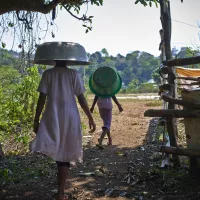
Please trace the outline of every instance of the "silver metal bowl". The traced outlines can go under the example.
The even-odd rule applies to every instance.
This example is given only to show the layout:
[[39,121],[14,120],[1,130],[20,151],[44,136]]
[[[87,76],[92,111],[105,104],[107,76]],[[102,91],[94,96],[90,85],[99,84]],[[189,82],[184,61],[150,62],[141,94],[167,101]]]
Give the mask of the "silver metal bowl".
[[36,52],[35,56],[34,61],[35,64],[54,65],[56,64],[55,61],[65,61],[67,67],[68,64],[69,66],[74,65],[86,65],[90,64],[88,61],[88,59],[84,47],[77,43],[69,42],[47,42],[38,46]]

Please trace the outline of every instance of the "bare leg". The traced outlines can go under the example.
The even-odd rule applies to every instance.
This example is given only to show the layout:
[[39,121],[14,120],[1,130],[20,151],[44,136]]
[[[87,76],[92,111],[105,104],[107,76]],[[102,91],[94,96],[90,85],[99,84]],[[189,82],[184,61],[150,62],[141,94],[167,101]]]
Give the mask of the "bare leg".
[[108,140],[108,145],[112,145],[112,140],[111,136],[110,131],[107,132]]
[[62,200],[65,199],[65,194],[64,192],[65,188],[66,180],[68,176],[68,172],[69,168],[70,167],[66,166],[61,165],[63,166],[58,165],[58,200]]
[[104,127],[101,135],[99,139],[98,138],[99,145],[102,145],[102,142],[104,138],[107,133],[107,129],[105,128]]

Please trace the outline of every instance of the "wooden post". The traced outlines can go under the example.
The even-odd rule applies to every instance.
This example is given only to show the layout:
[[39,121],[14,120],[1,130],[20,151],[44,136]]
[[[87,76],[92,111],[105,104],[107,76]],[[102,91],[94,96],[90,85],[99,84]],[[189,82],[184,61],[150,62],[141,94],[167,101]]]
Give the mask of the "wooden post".
[[[161,0],[160,0],[161,20],[163,30],[164,34],[164,44],[166,60],[170,60],[172,59],[171,44],[171,20],[170,5],[169,1]],[[167,128],[170,140],[170,145],[176,147],[177,147],[176,137],[177,133],[176,120],[175,118],[167,118]],[[175,83],[173,74],[169,72],[168,77],[168,82],[171,86],[172,85],[171,93],[172,97],[176,97]],[[180,161],[178,156],[177,155],[173,155],[173,157],[174,165],[179,166],[180,166]],[[168,109],[175,109],[175,104],[171,103],[168,104]],[[174,69],[172,66],[172,70],[174,73]]]

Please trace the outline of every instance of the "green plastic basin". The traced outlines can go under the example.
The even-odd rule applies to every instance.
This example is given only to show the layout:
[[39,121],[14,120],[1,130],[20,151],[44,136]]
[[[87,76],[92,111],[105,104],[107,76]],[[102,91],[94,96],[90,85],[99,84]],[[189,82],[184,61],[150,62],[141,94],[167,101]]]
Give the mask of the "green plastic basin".
[[122,85],[122,81],[120,75],[113,69],[109,67],[99,67],[90,78],[89,81],[89,86],[91,91],[97,96],[106,98],[111,97],[118,93],[120,90]]

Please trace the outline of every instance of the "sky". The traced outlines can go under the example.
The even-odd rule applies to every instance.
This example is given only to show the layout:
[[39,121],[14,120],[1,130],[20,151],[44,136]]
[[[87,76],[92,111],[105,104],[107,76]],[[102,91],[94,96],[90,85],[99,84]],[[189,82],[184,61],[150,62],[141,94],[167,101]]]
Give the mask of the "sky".
[[[152,7],[145,7],[139,4],[135,5],[135,0],[104,0],[104,5],[100,7],[96,6],[90,6],[89,8],[88,15],[94,16],[93,21],[93,27],[92,31],[86,34],[81,22],[71,16],[65,11],[59,11],[59,12],[55,21],[57,28],[55,34],[55,38],[52,38],[50,34],[46,35],[45,42],[55,41],[76,42],[84,46],[87,52],[92,53],[96,51],[100,51],[104,48],[107,48],[109,54],[115,56],[119,53],[123,55],[136,50],[145,51],[154,55],[157,56],[161,53],[158,51],[160,40],[159,30],[161,29],[160,14],[160,8],[153,5]],[[184,0],[184,4],[179,0],[171,0],[172,35],[171,42],[171,46],[179,48],[185,46],[190,46],[196,49],[196,46],[200,46],[200,40],[198,34],[200,30],[196,21],[200,20],[200,0]],[[11,44],[8,37],[6,39],[8,49]]]

